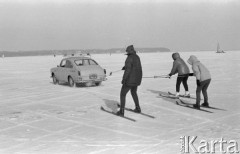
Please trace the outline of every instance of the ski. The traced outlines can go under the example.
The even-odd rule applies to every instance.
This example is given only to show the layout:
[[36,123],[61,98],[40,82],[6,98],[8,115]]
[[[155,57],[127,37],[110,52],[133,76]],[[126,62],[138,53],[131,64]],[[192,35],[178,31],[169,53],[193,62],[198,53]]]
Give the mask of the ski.
[[[140,112],[142,113],[137,113],[147,117],[152,118],[154,119],[155,117],[151,115],[144,113]],[[129,108],[125,108],[125,110],[136,113],[134,110]],[[118,107],[120,107],[120,104],[118,104]]]
[[192,103],[191,105],[186,103],[182,103],[183,101],[179,99],[181,103],[180,104],[177,100],[176,103],[176,104],[180,106],[189,108],[201,111],[210,113],[214,113],[213,112],[206,110],[199,108],[201,109],[194,108]]
[[219,108],[208,106],[209,107],[204,106],[200,106],[202,107],[212,109],[219,110],[226,111],[226,110]]
[[160,93],[159,96],[168,98],[173,99],[178,99],[180,98],[173,95],[168,94],[164,94]]
[[[199,106],[205,108],[206,108],[219,110],[226,111],[226,110],[219,108],[208,106],[209,107],[203,106]],[[182,104],[191,105],[193,105],[188,103],[187,103],[183,101],[180,99],[180,101]]]
[[[193,99],[197,99],[195,98],[190,96],[190,97],[182,95],[179,95],[179,97],[188,98]],[[167,93],[170,95],[171,95],[175,96],[176,95],[170,92]]]
[[125,116],[120,116],[113,112],[107,110],[103,107],[101,105],[101,110],[107,113],[109,113],[116,116],[126,119],[131,121],[136,122],[136,120]]

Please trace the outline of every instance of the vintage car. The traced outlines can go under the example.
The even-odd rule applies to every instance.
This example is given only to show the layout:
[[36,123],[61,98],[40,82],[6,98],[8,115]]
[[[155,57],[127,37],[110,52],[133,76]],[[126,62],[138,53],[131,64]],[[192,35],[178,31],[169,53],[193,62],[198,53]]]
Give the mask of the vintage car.
[[106,80],[106,70],[99,66],[97,62],[89,57],[69,57],[62,59],[62,60],[58,66],[53,68],[50,70],[52,79],[54,84],[58,84],[60,82],[64,82],[68,83],[70,87],[72,87],[76,84],[86,84],[84,85],[95,83],[97,86],[101,84],[101,82]]

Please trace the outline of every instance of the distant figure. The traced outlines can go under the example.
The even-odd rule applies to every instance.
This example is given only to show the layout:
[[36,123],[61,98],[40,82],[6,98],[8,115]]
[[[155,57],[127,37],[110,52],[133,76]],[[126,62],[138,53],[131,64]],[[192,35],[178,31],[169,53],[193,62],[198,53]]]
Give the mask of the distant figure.
[[180,86],[182,82],[185,90],[185,95],[183,96],[188,97],[190,97],[190,93],[189,93],[187,81],[189,76],[190,70],[189,72],[189,68],[182,58],[180,57],[179,53],[175,52],[177,53],[173,53],[172,56],[173,60],[174,60],[171,72],[168,74],[169,76],[170,77],[175,74],[178,73],[178,75],[176,83],[176,92],[175,96],[179,98]]
[[120,94],[120,109],[117,113],[117,115],[124,116],[125,103],[126,99],[126,95],[131,89],[131,94],[133,98],[135,105],[135,109],[133,110],[137,113],[141,113],[141,109],[139,103],[139,101],[137,93],[137,89],[140,84],[141,84],[142,78],[142,69],[141,62],[139,57],[134,49],[133,45],[131,45],[126,48],[127,56],[128,56],[125,62],[125,66],[123,67],[124,73],[122,80],[122,86]]
[[201,90],[204,97],[204,104],[203,102],[202,106],[209,107],[208,97],[207,90],[209,85],[211,81],[211,76],[209,70],[198,60],[196,56],[193,55],[192,54],[188,60],[188,62],[191,66],[192,64],[192,69],[194,73],[194,76],[196,76],[197,89],[196,90],[196,104],[194,106],[195,108],[200,109],[200,105],[201,95],[200,96]]

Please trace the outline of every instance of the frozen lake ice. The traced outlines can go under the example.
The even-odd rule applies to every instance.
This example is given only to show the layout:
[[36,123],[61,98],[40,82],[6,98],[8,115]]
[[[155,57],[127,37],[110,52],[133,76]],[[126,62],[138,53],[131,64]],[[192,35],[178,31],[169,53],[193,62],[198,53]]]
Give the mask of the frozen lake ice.
[[[58,85],[54,85],[50,76],[50,68],[57,66],[63,57],[59,56],[55,57],[51,56],[27,57],[6,57],[0,59],[0,154],[7,154],[89,154],[150,154],[173,154],[180,153],[181,145],[180,136],[197,136],[195,144],[196,148],[200,143],[200,139],[209,141],[216,140],[223,138],[228,141],[235,140],[238,144],[238,149],[240,149],[240,104],[239,96],[240,92],[240,51],[230,51],[224,54],[217,54],[212,51],[204,52],[180,52],[181,57],[186,61],[190,55],[196,55],[201,62],[209,68],[212,76],[212,80],[208,92],[210,105],[219,109],[204,109],[211,112],[206,112],[176,105],[176,100],[162,97],[159,96],[159,93],[175,92],[176,75],[170,79],[162,78],[144,78],[141,85],[138,89],[138,93],[142,112],[157,117],[154,119],[143,115],[125,111],[125,115],[136,120],[136,123],[101,111],[100,109],[101,105],[110,110],[116,110],[116,104],[119,103],[119,97],[121,86],[121,81],[123,72],[113,73],[101,86],[95,87],[70,87],[64,84]],[[167,53],[139,53],[142,63],[144,77],[168,74],[172,67],[172,63],[171,52]],[[126,56],[122,54],[97,54],[92,56],[101,66],[107,70],[107,75],[112,71],[121,69],[124,64]],[[196,81],[195,77],[190,77],[188,82],[191,95],[195,98]],[[129,92],[126,99],[126,108],[134,108],[134,103]],[[187,98],[182,98],[184,102],[194,104],[196,100]],[[180,93],[185,93],[182,84]],[[217,154],[219,151],[219,145],[216,145]]]

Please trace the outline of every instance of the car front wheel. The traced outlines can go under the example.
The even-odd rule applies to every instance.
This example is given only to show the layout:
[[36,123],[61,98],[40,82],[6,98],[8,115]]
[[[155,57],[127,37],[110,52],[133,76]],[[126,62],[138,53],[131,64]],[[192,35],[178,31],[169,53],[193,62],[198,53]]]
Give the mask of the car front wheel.
[[68,78],[68,83],[70,87],[73,87],[75,83],[74,82],[74,81],[71,76]]
[[53,84],[58,84],[58,81],[55,75],[53,74],[52,78],[53,80]]

